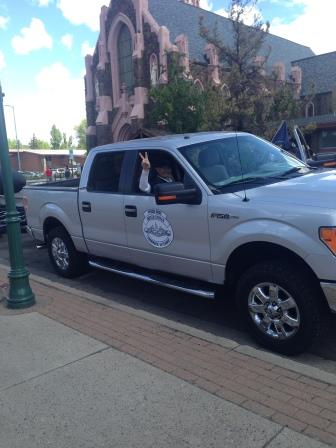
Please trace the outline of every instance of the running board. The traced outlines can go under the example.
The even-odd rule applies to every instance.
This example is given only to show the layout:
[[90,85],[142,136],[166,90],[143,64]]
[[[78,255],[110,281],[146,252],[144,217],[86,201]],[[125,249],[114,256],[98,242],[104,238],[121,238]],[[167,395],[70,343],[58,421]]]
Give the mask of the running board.
[[99,261],[89,261],[89,265],[95,268],[108,271],[117,274],[149,283],[165,287],[209,299],[215,299],[215,291],[210,289],[202,288],[196,285],[195,286],[189,285],[187,287],[187,282],[192,284],[193,280],[187,280],[171,279],[167,277],[155,273],[151,273],[145,274],[139,273],[129,267],[119,267],[114,265],[110,265],[107,263],[103,263]]

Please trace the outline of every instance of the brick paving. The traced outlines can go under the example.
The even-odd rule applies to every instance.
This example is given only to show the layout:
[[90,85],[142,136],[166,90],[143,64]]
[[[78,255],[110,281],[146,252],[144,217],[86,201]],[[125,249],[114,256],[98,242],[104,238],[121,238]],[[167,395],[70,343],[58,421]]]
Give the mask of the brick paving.
[[57,290],[32,281],[35,293],[45,299],[45,306],[38,306],[36,311],[46,316],[119,350],[129,354],[194,385],[259,415],[326,443],[336,446],[336,387],[309,377],[221,346],[152,321]]

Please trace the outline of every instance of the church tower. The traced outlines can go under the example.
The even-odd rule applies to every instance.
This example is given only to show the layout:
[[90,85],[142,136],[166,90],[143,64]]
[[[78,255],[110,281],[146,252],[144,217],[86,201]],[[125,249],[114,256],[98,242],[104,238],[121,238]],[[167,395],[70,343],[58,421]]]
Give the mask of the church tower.
[[184,3],[189,4],[196,7],[200,7],[200,0],[182,0]]

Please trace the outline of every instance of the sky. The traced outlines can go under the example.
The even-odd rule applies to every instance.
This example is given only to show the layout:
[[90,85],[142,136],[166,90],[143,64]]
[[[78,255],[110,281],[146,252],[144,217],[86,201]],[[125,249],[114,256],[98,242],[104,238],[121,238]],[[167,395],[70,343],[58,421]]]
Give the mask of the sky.
[[[74,128],[85,116],[84,77],[84,56],[93,51],[99,32],[99,15],[101,7],[110,1],[98,0],[0,0],[0,81],[5,94],[4,103],[14,107],[17,127],[18,139],[26,145],[34,133],[38,139],[50,141],[50,130],[53,124],[68,135],[75,135]],[[271,23],[270,32],[280,36],[311,47],[316,55],[336,50],[336,28],[334,24],[336,15],[336,0],[258,0],[257,10],[250,11],[246,18],[247,25],[256,11],[262,19]],[[201,0],[201,7],[225,16],[229,0]],[[12,107],[5,107],[5,113],[8,138],[15,138],[13,112]]]

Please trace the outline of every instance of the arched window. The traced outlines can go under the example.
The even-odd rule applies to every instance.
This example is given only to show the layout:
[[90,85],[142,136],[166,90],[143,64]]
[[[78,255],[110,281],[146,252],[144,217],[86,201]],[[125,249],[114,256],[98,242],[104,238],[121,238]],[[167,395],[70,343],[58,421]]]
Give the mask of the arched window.
[[311,100],[306,106],[306,117],[313,117],[315,115],[315,111],[314,104]]
[[229,87],[224,83],[221,88],[222,96],[226,99],[230,98],[231,94],[230,93]]
[[133,44],[131,35],[128,27],[124,24],[121,28],[119,33],[118,42],[117,49],[118,47],[118,58],[119,72],[120,86],[125,85],[129,94],[133,93],[134,83],[133,61],[132,57],[133,51]]
[[96,110],[98,110],[99,102],[99,82],[96,76],[94,78],[94,84],[95,96],[95,100]]
[[156,54],[153,53],[150,57],[150,72],[151,86],[156,86],[158,83],[159,77],[159,73],[158,60]]
[[194,86],[201,92],[204,92],[204,88],[202,82],[198,79],[197,78],[194,82]]

